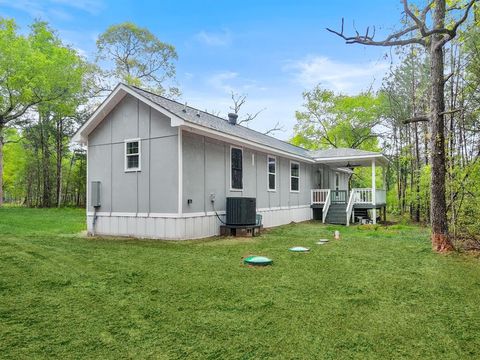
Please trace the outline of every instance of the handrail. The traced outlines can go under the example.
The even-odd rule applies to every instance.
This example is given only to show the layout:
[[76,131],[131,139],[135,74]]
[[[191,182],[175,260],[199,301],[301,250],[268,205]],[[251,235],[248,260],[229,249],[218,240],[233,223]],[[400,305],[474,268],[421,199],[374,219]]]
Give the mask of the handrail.
[[356,194],[356,190],[358,189],[353,189],[350,194],[350,195],[348,203],[346,210],[346,225],[349,226],[351,217],[352,215],[353,206],[355,202]]
[[329,188],[327,192],[327,197],[326,197],[324,205],[322,211],[322,222],[325,223],[326,218],[328,210],[330,206],[331,198],[331,191]]

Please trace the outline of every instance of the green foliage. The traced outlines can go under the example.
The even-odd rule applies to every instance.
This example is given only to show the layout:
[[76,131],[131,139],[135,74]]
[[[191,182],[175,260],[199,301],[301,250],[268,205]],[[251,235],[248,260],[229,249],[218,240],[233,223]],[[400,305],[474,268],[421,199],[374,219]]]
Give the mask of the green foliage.
[[[118,80],[134,86],[140,86],[151,89],[159,93],[166,93],[165,81],[174,79],[175,75],[175,65],[174,61],[179,59],[174,46],[161,41],[147,29],[138,27],[135,23],[125,22],[120,24],[110,26],[104,33],[100,35],[97,41],[98,55],[98,60],[105,61],[113,63],[113,69],[107,73]],[[170,96],[179,96],[179,90],[173,86],[168,89]]]
[[[51,206],[55,187],[60,194],[60,184],[70,181],[62,177],[62,170],[66,170],[65,160],[72,156],[68,147],[69,139],[82,119],[82,110],[89,98],[95,68],[89,64],[73,49],[62,42],[57,33],[44,22],[36,21],[31,25],[29,33],[22,35],[13,20],[0,19],[0,86],[0,139],[6,141],[5,150],[5,192],[7,200],[26,201],[31,205]],[[16,126],[19,130],[12,130],[12,125]],[[77,165],[73,163],[69,170]]]
[[331,91],[322,88],[318,85],[312,90],[303,93],[304,102],[303,111],[296,111],[297,124],[295,125],[292,143],[311,149],[334,147],[342,147],[357,148],[367,150],[378,150],[378,142],[375,127],[380,124],[386,109],[386,99],[381,95],[376,96],[366,93],[354,96],[338,95]]
[[24,149],[24,145],[20,136],[16,129],[7,129],[5,132],[5,137],[6,143],[4,146],[4,171],[3,175],[5,198],[9,201],[20,201],[24,196],[25,165],[27,160],[27,155]]

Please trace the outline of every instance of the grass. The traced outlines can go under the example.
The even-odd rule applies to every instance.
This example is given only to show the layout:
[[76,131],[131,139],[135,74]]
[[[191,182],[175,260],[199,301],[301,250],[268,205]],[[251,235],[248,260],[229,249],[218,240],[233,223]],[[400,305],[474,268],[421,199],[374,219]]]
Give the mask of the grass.
[[[84,238],[80,233],[84,228],[84,210],[51,210],[4,208],[0,210],[0,353],[3,358],[159,358],[256,359],[268,358],[327,359],[409,358],[438,359],[480,358],[480,263],[478,259],[461,254],[441,255],[431,253],[427,229],[405,225],[373,228],[335,227],[313,223],[293,224],[277,228],[260,237],[251,239],[211,239],[203,241],[177,242]],[[250,268],[242,265],[241,258],[249,254],[266,255],[274,259],[274,266],[265,268]],[[314,244],[319,238],[331,236],[335,228],[340,230],[343,239],[320,246]],[[313,250],[306,255],[286,251],[293,245],[309,246]]]

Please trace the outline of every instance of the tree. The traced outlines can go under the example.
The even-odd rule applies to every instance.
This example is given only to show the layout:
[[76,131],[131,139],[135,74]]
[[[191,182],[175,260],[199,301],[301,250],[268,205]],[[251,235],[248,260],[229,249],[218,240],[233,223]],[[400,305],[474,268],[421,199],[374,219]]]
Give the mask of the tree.
[[[241,95],[232,91],[231,93],[231,97],[233,105],[229,108],[236,114],[239,115],[241,109],[246,102],[247,98],[246,94]],[[262,109],[254,113],[246,113],[245,116],[240,117],[236,124],[240,124],[239,125],[243,124],[248,127],[248,125],[260,115],[265,109]],[[265,135],[270,135],[278,131],[283,131],[284,129],[277,120],[277,123],[271,128],[264,132]]]
[[379,134],[375,132],[375,127],[381,123],[385,109],[385,100],[382,95],[376,96],[366,93],[355,96],[338,95],[317,85],[313,90],[304,92],[303,97],[305,101],[302,111],[296,111],[297,124],[294,129],[295,135],[291,141],[296,145],[311,149],[335,147],[345,147],[372,150],[377,148]]
[[67,93],[72,84],[72,77],[76,73],[74,67],[69,66],[68,60],[75,53],[72,49],[62,46],[54,37],[53,33],[44,22],[35,22],[31,27],[30,35],[26,36],[19,34],[14,20],[0,19],[0,76],[0,206],[3,200],[3,150],[5,130],[9,127],[31,121],[31,117],[26,116],[34,107],[50,102],[59,100]]
[[109,76],[117,80],[131,85],[144,87],[158,93],[174,97],[179,96],[179,90],[175,87],[169,87],[168,93],[164,83],[168,80],[174,80],[176,71],[174,61],[179,59],[174,46],[161,41],[147,29],[138,27],[135,23],[125,22],[120,24],[110,26],[104,33],[100,35],[97,41],[97,50],[98,48],[97,60],[111,62],[113,62],[113,69],[107,72]]
[[[470,10],[478,0],[469,0],[466,4],[462,1],[451,1],[448,8],[445,0],[432,0],[420,11],[410,7],[407,0],[402,0],[405,14],[407,18],[405,28],[389,35],[384,39],[379,41],[374,39],[375,35],[375,27],[371,34],[368,27],[362,36],[357,31],[355,36],[344,36],[343,21],[340,32],[331,29],[327,30],[343,38],[347,44],[360,44],[374,46],[402,46],[416,44],[423,46],[429,52],[430,66],[430,112],[428,116],[415,117],[409,121],[428,121],[430,129],[431,200],[431,206],[432,246],[435,251],[443,252],[452,250],[453,246],[449,237],[447,215],[446,191],[445,180],[446,176],[445,137],[444,128],[445,104],[444,89],[446,80],[444,76],[444,46],[455,37],[460,26],[467,20]],[[453,14],[461,10],[461,15],[456,17],[452,16],[452,20],[446,26],[447,14]]]

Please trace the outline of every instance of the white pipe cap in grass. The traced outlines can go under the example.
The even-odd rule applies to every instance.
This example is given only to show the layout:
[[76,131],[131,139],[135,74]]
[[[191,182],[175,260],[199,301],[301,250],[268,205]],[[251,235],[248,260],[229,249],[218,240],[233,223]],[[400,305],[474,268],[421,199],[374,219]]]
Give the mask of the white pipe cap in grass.
[[298,246],[297,246],[290,248],[289,251],[296,252],[309,252],[310,250],[309,248]]

